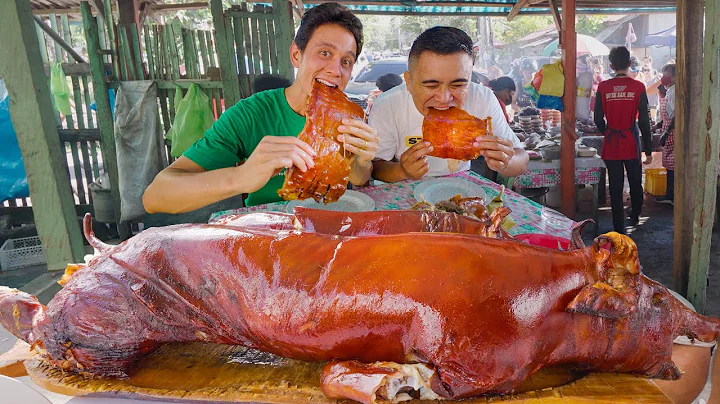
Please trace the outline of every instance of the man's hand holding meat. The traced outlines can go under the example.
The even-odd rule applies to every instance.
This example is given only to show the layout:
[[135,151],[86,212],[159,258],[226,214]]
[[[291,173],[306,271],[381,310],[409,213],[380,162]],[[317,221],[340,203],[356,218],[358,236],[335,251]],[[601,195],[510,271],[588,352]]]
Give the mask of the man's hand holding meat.
[[481,150],[481,156],[484,156],[487,164],[489,168],[500,173],[505,173],[509,168],[515,154],[512,142],[510,140],[494,136],[482,136],[477,138],[475,143],[472,144]]
[[377,131],[361,120],[353,120],[343,119],[342,124],[338,129],[343,135],[338,136],[338,141],[343,142],[345,150],[355,155],[352,162],[353,170],[351,173],[350,181],[357,184],[363,182],[353,177],[356,172],[365,172],[372,169],[372,162],[378,150],[379,142],[377,135]]

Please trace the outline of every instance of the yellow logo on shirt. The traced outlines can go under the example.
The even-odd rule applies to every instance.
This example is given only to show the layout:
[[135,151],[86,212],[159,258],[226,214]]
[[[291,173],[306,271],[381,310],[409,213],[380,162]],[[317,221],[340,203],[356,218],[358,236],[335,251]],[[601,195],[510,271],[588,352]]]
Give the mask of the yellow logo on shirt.
[[421,141],[423,138],[420,136],[409,136],[405,138],[405,146],[409,148]]

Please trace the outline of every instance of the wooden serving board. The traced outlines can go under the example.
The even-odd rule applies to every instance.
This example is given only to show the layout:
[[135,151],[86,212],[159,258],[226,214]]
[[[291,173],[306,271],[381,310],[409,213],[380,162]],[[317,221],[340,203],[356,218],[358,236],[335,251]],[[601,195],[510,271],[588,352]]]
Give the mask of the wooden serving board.
[[0,375],[11,377],[17,377],[26,376],[27,372],[23,364],[23,362],[31,357],[30,345],[24,341],[18,340],[14,346],[7,352],[0,354]]
[[[327,399],[320,389],[320,373],[323,363],[311,363],[291,360],[242,347],[212,344],[167,344],[141,361],[136,372],[128,379],[91,379],[61,371],[49,365],[37,356],[25,361],[27,371],[35,383],[48,390],[65,395],[121,396],[138,398],[145,397],[207,401],[224,401],[266,403],[346,404],[351,401]],[[592,374],[584,376],[565,369],[555,368],[542,370],[522,385],[521,393],[510,396],[482,398],[462,401],[466,403],[508,402],[512,403],[527,402],[552,403],[556,402],[649,403],[672,403],[649,379],[623,374]],[[416,404],[439,403],[424,401],[415,401]]]

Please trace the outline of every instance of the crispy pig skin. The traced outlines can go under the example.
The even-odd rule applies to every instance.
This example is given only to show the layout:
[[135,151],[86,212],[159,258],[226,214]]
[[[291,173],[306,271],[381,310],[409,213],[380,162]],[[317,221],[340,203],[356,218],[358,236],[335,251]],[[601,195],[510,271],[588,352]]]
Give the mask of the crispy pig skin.
[[299,360],[332,361],[324,375],[343,375],[323,379],[323,390],[337,395],[372,403],[373,383],[382,383],[387,369],[362,366],[353,376],[354,362],[423,363],[434,371],[427,382],[437,396],[456,399],[511,391],[544,366],[565,365],[590,371],[626,372],[673,380],[682,375],[671,360],[673,338],[682,334],[706,342],[718,339],[720,321],[691,312],[664,287],[642,275],[634,241],[614,232],[598,237],[591,247],[557,251],[501,239],[455,233],[410,233],[347,236],[286,229],[283,219],[264,216],[259,219],[243,218],[220,224],[188,224],[149,229],[92,259],[84,269],[77,271],[46,308],[28,295],[0,286],[0,324],[29,343],[42,346],[50,361],[66,370],[98,376],[126,376],[143,356],[165,343],[200,341],[240,345]]
[[351,169],[351,154],[344,150],[343,144],[337,141],[337,137],[340,133],[337,128],[342,124],[342,119],[364,120],[364,112],[361,107],[350,101],[344,93],[338,88],[325,85],[316,81],[313,86],[306,109],[306,125],[297,138],[309,144],[317,156],[313,158],[315,165],[304,172],[294,166],[287,169],[283,186],[278,192],[279,196],[286,200],[303,199],[313,198],[317,202],[329,203],[336,201],[345,193]]
[[491,117],[480,119],[459,108],[452,107],[446,110],[438,110],[431,107],[423,120],[422,131],[424,140],[429,142],[435,149],[427,155],[442,158],[460,160],[470,160],[477,159],[480,155],[480,150],[472,146],[476,137],[492,133]]

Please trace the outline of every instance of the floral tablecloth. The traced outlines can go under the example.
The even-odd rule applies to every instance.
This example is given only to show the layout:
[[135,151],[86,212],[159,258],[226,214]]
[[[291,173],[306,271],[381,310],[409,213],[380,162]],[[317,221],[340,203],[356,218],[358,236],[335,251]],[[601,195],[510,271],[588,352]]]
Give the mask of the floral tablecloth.
[[[569,238],[574,222],[560,213],[521,196],[514,192],[505,190],[504,204],[512,210],[511,217],[517,224],[510,231],[512,235],[525,233],[548,234]],[[371,197],[375,201],[375,210],[408,210],[417,202],[413,194],[415,187],[423,181],[406,181],[390,184],[385,184],[354,189]],[[217,212],[210,216],[209,222],[212,223],[227,215],[240,213],[270,211],[286,211],[287,201]],[[495,198],[501,189],[499,185],[473,172],[468,171],[448,176],[450,177],[466,179],[482,186],[489,198]]]
[[[560,160],[547,161],[537,160],[531,160],[525,173],[514,178],[513,185],[516,188],[532,188],[551,187],[560,184]],[[599,184],[601,175],[601,169],[605,167],[602,158],[597,157],[576,158],[575,165],[575,184]]]

